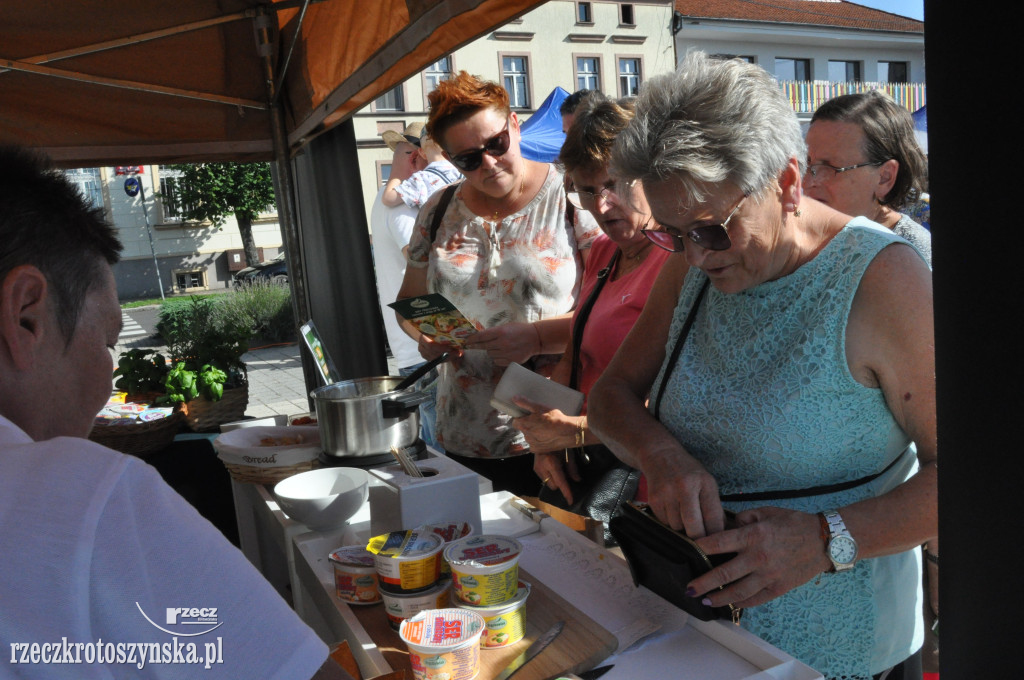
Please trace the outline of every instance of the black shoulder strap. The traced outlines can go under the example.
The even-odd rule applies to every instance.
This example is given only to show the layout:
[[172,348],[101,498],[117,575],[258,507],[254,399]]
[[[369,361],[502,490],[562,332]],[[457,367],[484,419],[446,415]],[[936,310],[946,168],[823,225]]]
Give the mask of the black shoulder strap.
[[697,311],[710,283],[710,279],[706,279],[689,311],[679,335],[676,339],[659,387],[657,396],[654,402],[654,417],[660,421],[660,407],[666,385],[675,367],[685,341],[694,322]]
[[456,182],[444,188],[442,195],[434,212],[430,226],[429,241],[432,245],[442,220],[449,204],[454,194],[461,182]]
[[607,279],[617,263],[622,251],[617,247],[607,265],[597,272],[597,277],[594,287],[586,300],[580,307],[573,326],[572,341],[573,356],[568,386],[574,389],[578,389],[579,372],[581,367],[580,354],[583,333],[586,321]]

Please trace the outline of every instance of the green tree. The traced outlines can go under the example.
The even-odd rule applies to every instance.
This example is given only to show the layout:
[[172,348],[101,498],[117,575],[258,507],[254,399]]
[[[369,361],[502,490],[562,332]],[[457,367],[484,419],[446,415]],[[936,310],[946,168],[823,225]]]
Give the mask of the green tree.
[[269,163],[200,163],[167,166],[181,173],[175,198],[182,216],[189,220],[203,221],[208,220],[217,228],[221,228],[229,215],[235,216],[242,239],[247,264],[251,266],[260,262],[252,232],[252,221],[275,205],[275,197]]

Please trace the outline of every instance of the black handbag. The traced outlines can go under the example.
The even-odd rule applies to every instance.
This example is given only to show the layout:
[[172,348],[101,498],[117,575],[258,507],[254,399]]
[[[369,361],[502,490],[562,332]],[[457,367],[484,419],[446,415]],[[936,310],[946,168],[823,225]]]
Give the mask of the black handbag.
[[[640,472],[620,461],[605,445],[598,444],[589,446],[566,449],[566,462],[571,455],[582,481],[567,478],[574,502],[569,505],[560,491],[542,484],[538,497],[541,501],[577,514],[590,517],[604,523],[604,538],[606,547],[616,545],[615,539],[608,528],[608,523],[620,504],[633,498],[638,488]],[[579,355],[586,320],[604,284],[617,264],[621,251],[617,249],[606,266],[598,272],[595,286],[581,307],[574,326],[572,339],[573,361],[569,382],[570,387],[577,389],[580,366]]]
[[687,597],[686,590],[689,582],[734,557],[735,553],[708,555],[683,533],[672,529],[656,518],[646,503],[630,502],[623,504],[610,522],[610,530],[617,540],[628,563],[635,585],[642,585],[688,613],[704,621],[722,618],[738,623],[742,610],[731,605],[712,607],[702,604],[701,597]]

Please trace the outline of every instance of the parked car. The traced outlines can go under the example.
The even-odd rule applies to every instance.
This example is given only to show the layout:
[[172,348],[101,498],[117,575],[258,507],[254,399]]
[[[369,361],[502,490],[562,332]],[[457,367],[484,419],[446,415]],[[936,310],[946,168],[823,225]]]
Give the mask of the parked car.
[[245,285],[259,280],[282,284],[288,283],[288,275],[285,254],[283,252],[270,260],[250,267],[243,268],[233,275],[233,282],[235,286]]

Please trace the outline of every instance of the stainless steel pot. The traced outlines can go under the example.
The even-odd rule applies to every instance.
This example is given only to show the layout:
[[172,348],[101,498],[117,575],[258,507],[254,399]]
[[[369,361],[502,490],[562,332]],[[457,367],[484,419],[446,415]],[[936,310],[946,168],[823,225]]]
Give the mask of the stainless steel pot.
[[390,453],[392,447],[404,448],[412,445],[419,439],[420,425],[418,406],[430,396],[414,387],[400,392],[395,389],[404,378],[393,376],[361,378],[334,383],[313,390],[310,395],[314,402],[323,451],[329,456],[344,457],[371,456]]

